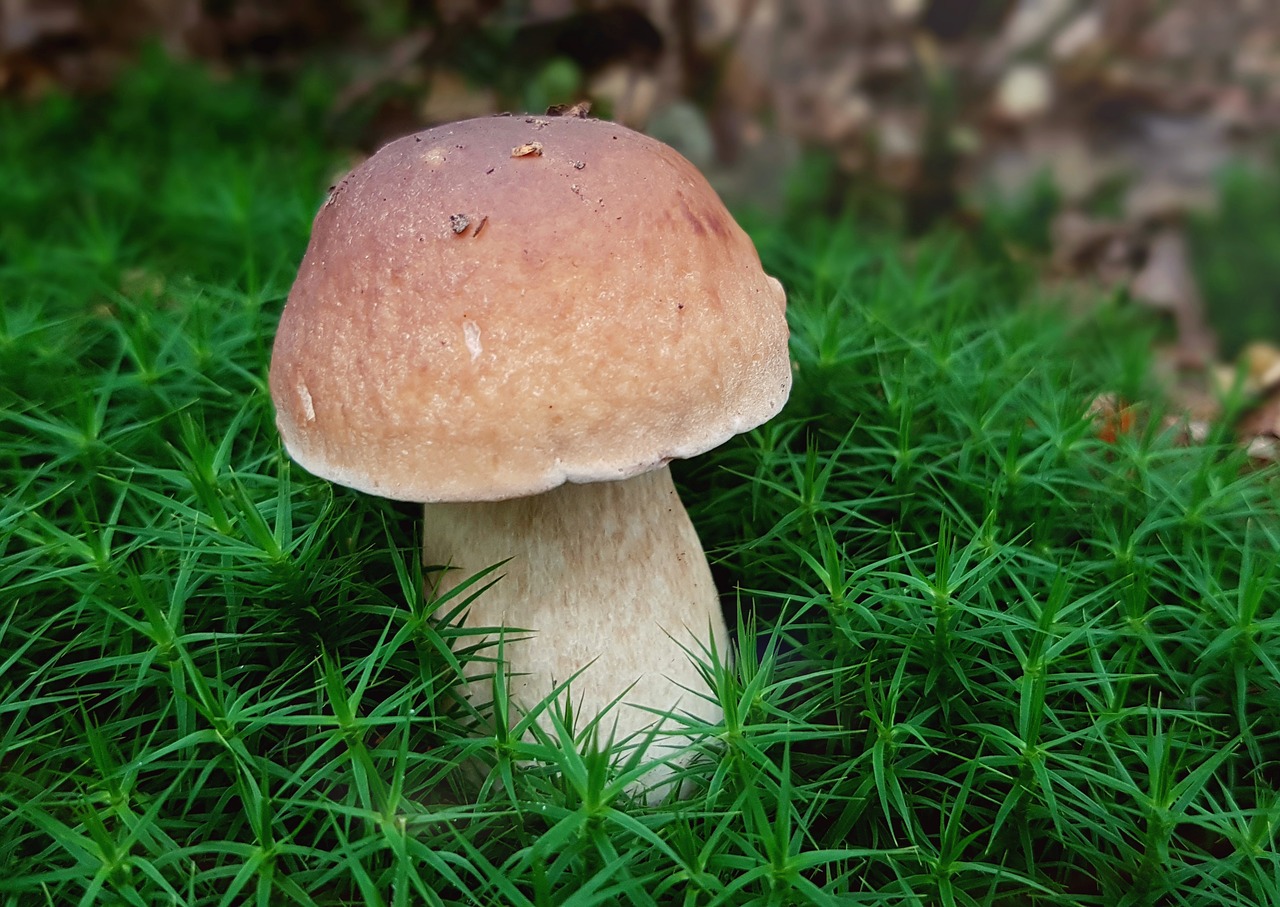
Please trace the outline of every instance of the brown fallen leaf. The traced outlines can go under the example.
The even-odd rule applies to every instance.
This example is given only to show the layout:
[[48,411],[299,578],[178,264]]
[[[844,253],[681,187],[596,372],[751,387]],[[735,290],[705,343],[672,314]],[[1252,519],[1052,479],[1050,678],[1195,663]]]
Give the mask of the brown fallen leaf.
[[1202,297],[1189,263],[1189,251],[1184,232],[1176,227],[1168,227],[1159,231],[1151,240],[1145,264],[1134,277],[1130,285],[1130,293],[1136,301],[1171,314],[1177,331],[1176,347],[1183,365],[1191,367],[1205,367],[1214,360],[1217,343],[1206,317]]
[[1235,426],[1235,437],[1252,459],[1266,463],[1280,462],[1280,347],[1268,341],[1258,339],[1246,345],[1239,355],[1236,367],[1231,370],[1233,383],[1242,380],[1241,390],[1255,401],[1240,416]]
[[1096,436],[1105,443],[1113,444],[1123,435],[1129,434],[1133,430],[1135,423],[1135,408],[1112,393],[1104,393],[1096,396],[1090,403],[1086,410],[1086,414],[1091,417],[1094,423]]
[[497,92],[493,88],[474,85],[456,70],[441,67],[432,72],[426,97],[419,106],[418,112],[422,119],[429,124],[443,123],[495,114],[500,106]]
[[1130,231],[1120,224],[1096,218],[1074,209],[1068,209],[1055,217],[1050,225],[1053,271],[1060,276],[1094,278],[1107,287],[1120,283],[1131,276],[1134,253],[1134,240]]
[[1245,372],[1245,392],[1252,394],[1262,394],[1280,390],[1280,347],[1268,341],[1258,340],[1247,344],[1241,352],[1239,357]]
[[572,105],[560,104],[550,106],[546,111],[547,116],[555,117],[578,118],[587,118],[591,109],[592,105],[590,101],[580,101]]
[[1235,435],[1239,444],[1243,445],[1252,458],[1269,462],[1273,462],[1280,458],[1277,454],[1280,449],[1280,389],[1268,395],[1259,403],[1242,414],[1236,425]]
[[1053,85],[1049,72],[1045,66],[1032,63],[1019,63],[1009,68],[999,81],[993,101],[994,112],[1000,119],[1012,123],[1020,123],[1040,117],[1049,110],[1053,102]]

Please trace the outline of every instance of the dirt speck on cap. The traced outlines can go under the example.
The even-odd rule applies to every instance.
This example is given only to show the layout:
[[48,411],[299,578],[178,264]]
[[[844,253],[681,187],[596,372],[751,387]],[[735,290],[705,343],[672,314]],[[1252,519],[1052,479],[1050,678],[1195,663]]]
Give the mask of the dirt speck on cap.
[[515,158],[533,156],[541,156],[543,152],[543,145],[539,142],[528,142],[512,148],[511,156]]
[[467,215],[460,213],[456,213],[449,216],[450,226],[454,234],[461,234],[466,231],[470,224],[470,220]]

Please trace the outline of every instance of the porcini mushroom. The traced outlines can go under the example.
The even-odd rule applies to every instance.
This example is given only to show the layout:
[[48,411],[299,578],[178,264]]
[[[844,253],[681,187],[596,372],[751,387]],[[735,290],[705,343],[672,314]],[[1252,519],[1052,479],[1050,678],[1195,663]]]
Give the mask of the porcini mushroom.
[[573,117],[499,116],[440,126],[390,143],[340,181],[315,218],[311,240],[280,321],[269,374],[278,426],[289,455],[312,473],[372,494],[424,503],[424,563],[451,566],[442,589],[502,560],[502,578],[477,598],[464,620],[469,627],[525,627],[533,636],[503,643],[514,705],[526,710],[580,670],[571,690],[576,714],[594,715],[620,696],[624,704],[611,714],[620,737],[653,725],[654,711],[685,711],[712,722],[720,713],[686,651],[728,650],[727,632],[703,549],[673,486],[667,462],[701,453],[775,415],[787,397],[791,382],[783,288],[763,272],[756,250],[702,175],[673,149],[609,121]]

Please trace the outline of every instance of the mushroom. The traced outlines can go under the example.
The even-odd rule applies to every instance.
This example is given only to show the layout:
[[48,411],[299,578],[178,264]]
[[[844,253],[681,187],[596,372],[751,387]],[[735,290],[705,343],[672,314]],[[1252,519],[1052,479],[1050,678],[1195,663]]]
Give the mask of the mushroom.
[[[621,738],[652,727],[659,715],[682,711],[712,723],[721,713],[689,653],[728,652],[728,635],[707,561],[666,466],[671,459],[695,456],[771,418],[785,402],[791,384],[784,290],[763,271],[755,248],[701,174],[671,147],[620,126],[596,119],[498,116],[441,126],[391,142],[338,183],[315,218],[311,239],[279,324],[269,373],[277,423],[288,454],[313,474],[383,497],[424,503],[424,562],[451,568],[437,579],[441,591],[500,561],[502,577],[474,601],[463,623],[474,628],[523,628],[502,644],[513,706],[528,711],[567,679],[576,715],[587,720],[620,699],[606,726]],[[489,684],[472,677],[468,695],[481,700]]]

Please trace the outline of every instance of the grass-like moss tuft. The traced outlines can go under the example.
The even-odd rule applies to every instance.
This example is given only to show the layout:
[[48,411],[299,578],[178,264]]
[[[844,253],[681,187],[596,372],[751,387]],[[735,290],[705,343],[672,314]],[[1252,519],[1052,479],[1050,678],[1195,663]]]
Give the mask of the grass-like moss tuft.
[[258,904],[1276,904],[1280,658],[1274,474],[1252,472],[1229,446],[1179,447],[1154,428],[1101,440],[1086,410],[1099,391],[1135,395],[1147,356],[1138,328],[1105,308],[1087,325],[1028,302],[1025,277],[1005,261],[945,236],[913,246],[798,217],[755,229],[766,265],[790,290],[796,384],[792,402],[776,421],[678,469],[687,500],[715,562],[740,639],[734,666],[707,668],[727,713],[687,772],[687,800],[650,807],[625,792],[645,761],[568,732],[525,739],[501,725],[480,736],[451,694],[469,641],[439,622],[487,579],[440,603],[424,598],[411,509],[317,482],[287,461],[273,428],[265,375],[274,323],[335,160],[316,141],[324,108],[241,81],[219,82],[153,58],[108,98],[0,109],[0,650],[0,896],[5,903]]

